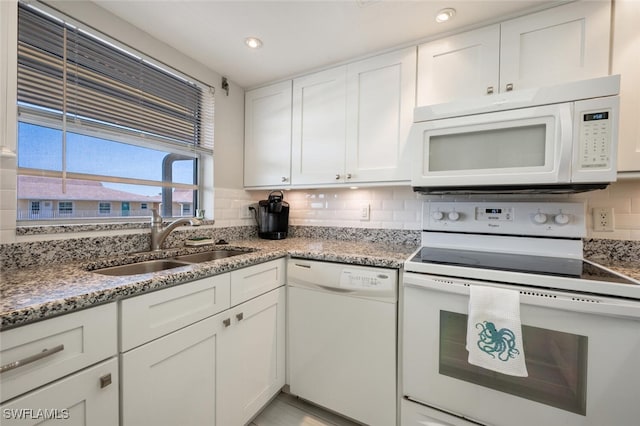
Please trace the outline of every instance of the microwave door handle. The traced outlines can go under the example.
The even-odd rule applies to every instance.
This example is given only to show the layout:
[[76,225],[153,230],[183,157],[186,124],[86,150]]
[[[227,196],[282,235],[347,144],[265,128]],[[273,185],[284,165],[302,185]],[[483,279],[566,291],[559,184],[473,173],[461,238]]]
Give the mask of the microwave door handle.
[[559,105],[558,117],[559,125],[559,135],[555,149],[556,155],[555,159],[558,170],[558,174],[557,179],[559,183],[570,183],[571,172],[571,166],[573,151],[572,143],[573,139],[573,106],[570,102]]

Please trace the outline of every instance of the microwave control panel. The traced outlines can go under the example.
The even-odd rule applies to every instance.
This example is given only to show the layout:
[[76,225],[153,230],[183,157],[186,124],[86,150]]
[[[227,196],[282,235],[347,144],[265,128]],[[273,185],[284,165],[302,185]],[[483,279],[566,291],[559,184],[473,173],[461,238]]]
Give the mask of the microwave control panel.
[[610,158],[612,139],[611,125],[612,113],[608,110],[601,110],[603,111],[587,112],[581,113],[579,128],[579,167],[582,169],[608,169],[611,165],[611,158]]
[[618,138],[619,96],[606,96],[597,98],[581,100],[574,103],[573,122],[573,136],[571,182],[576,183],[612,182],[616,180],[617,164],[617,142]]

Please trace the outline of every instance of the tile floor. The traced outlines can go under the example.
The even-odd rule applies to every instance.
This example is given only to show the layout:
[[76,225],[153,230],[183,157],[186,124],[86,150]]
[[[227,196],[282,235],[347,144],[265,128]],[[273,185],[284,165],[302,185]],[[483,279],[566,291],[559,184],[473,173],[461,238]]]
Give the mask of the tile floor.
[[343,418],[333,413],[329,412],[297,398],[286,393],[280,393],[248,426],[360,426],[359,424]]

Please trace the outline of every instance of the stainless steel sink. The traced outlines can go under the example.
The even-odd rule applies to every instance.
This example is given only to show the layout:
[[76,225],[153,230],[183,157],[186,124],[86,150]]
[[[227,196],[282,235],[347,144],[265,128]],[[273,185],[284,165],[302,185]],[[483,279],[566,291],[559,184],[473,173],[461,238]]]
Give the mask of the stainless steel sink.
[[182,261],[178,261],[173,259],[159,259],[157,260],[151,260],[130,264],[104,268],[93,271],[93,272],[104,275],[119,276],[133,275],[160,271],[189,265],[190,263]]
[[239,255],[249,253],[249,251],[237,250],[230,249],[228,250],[217,250],[178,256],[173,258],[152,260],[129,264],[93,270],[93,272],[104,275],[117,276],[123,276],[141,274],[161,271],[190,265],[191,264],[205,262]]
[[215,250],[211,251],[178,256],[174,258],[177,260],[193,263],[198,263],[220,259],[244,254],[248,253],[247,251],[237,250]]

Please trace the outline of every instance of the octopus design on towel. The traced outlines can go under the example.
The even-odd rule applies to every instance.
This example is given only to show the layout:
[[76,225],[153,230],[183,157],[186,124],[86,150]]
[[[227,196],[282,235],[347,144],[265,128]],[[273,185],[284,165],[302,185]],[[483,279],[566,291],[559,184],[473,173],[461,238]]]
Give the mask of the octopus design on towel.
[[479,348],[493,358],[497,357],[502,361],[506,361],[520,354],[520,352],[516,347],[516,343],[515,334],[510,330],[504,327],[497,331],[495,324],[485,320],[484,323],[477,323],[476,328],[481,330],[477,344]]

